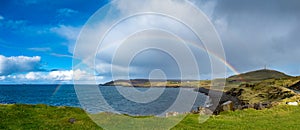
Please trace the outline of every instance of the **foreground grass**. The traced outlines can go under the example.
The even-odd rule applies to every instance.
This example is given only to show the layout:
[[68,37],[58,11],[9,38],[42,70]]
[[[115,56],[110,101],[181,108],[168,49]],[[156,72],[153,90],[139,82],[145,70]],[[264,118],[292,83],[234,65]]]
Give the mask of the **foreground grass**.
[[[95,129],[99,127],[87,116],[83,110],[79,108],[61,107],[54,107],[43,105],[0,105],[0,129],[42,129],[46,130],[47,129],[76,129],[80,130],[89,129]],[[70,123],[69,120],[71,118],[75,118],[76,120],[74,124]]]
[[[52,107],[44,105],[0,105],[0,129],[100,129],[84,112],[84,111],[78,108],[60,107]],[[300,129],[300,125],[297,120],[300,119],[300,107],[294,106],[281,105],[275,107],[271,109],[267,109],[259,111],[251,109],[239,111],[231,112],[224,112],[217,116],[213,116],[204,123],[200,125],[198,119],[199,115],[189,115],[177,125],[172,129],[241,129]],[[69,118],[75,118],[76,120],[74,124],[69,123]]]
[[242,130],[247,129],[278,129],[282,130],[286,129],[290,130],[293,129],[295,130],[300,129],[300,125],[298,119],[300,119],[300,107],[294,106],[281,105],[275,107],[271,109],[267,109],[258,111],[259,110],[249,109],[240,111],[230,112],[224,112],[217,116],[213,116],[204,123],[202,124],[197,123],[198,121],[198,115],[191,115],[186,117],[181,123],[177,125],[174,129],[217,129],[215,130],[224,129],[236,130],[238,129]]

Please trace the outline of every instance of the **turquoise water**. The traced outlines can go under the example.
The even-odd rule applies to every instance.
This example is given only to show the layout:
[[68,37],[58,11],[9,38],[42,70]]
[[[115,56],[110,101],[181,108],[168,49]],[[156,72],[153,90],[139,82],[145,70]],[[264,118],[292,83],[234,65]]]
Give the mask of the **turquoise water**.
[[[73,85],[0,85],[0,103],[3,104],[45,104],[53,106],[61,106],[82,107],[80,104]],[[157,89],[163,89],[163,93],[156,99],[148,103],[139,103],[129,100],[120,94],[117,89],[119,87],[110,87],[98,87],[97,88],[109,106],[113,108],[116,112],[124,114],[137,115],[156,115],[161,113],[168,109],[175,101],[179,93],[180,88],[154,88]],[[197,93],[197,98],[194,105],[192,109],[196,109],[197,106],[203,106],[205,101],[207,97],[201,93]],[[101,105],[100,108],[89,108],[83,107],[83,108],[89,112],[94,113],[106,111],[105,107],[101,108]],[[137,88],[139,92],[140,91],[147,91],[147,88]],[[92,86],[85,85],[87,86],[79,86],[87,89]],[[196,93],[191,89],[185,89],[192,93]],[[136,88],[126,88],[128,90]],[[183,110],[179,112],[184,112]],[[184,108],[184,101],[183,106]]]

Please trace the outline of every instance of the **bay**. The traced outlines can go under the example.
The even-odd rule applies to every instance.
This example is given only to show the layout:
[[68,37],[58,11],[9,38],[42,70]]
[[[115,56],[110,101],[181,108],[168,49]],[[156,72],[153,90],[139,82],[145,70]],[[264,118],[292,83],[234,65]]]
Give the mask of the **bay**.
[[[83,108],[90,113],[94,113],[105,112],[107,108],[86,108],[81,105],[76,94],[75,90],[74,85],[0,85],[0,104],[44,104],[52,106],[60,106],[79,107]],[[163,93],[156,99],[150,102],[144,103],[140,103],[132,101],[128,99],[118,92],[119,87],[105,86],[103,87],[99,87],[97,88],[105,100],[107,104],[117,112],[122,114],[137,115],[156,115],[164,112],[173,105],[176,100],[180,92],[180,88],[155,88],[153,89],[162,89]],[[191,109],[195,109],[199,106],[204,106],[207,96],[201,93],[194,92],[193,89],[187,88],[181,88],[182,89],[192,94],[196,93],[197,97]],[[131,89],[135,89],[139,91],[144,92],[148,90],[148,88],[124,88],[131,92]],[[93,86],[85,85],[80,86],[87,89]],[[185,105],[185,100],[181,101],[183,108]],[[181,112],[189,112],[186,110],[182,111],[178,110],[176,111]]]

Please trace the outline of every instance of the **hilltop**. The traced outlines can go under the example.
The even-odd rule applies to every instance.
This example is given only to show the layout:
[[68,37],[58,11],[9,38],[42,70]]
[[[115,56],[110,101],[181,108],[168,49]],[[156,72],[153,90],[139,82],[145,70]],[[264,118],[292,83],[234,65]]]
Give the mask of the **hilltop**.
[[284,73],[274,70],[263,69],[261,69],[263,70],[258,70],[245,73],[237,75],[232,76],[227,79],[229,81],[260,81],[270,79],[281,79],[290,78],[293,76],[290,76]]

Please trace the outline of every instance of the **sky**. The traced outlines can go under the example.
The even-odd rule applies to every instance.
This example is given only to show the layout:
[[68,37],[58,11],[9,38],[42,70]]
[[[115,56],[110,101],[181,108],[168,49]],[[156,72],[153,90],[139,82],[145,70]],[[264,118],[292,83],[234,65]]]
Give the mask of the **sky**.
[[[148,78],[154,71],[154,77],[165,77],[175,79],[180,77],[180,69],[177,59],[171,56],[189,55],[183,50],[182,41],[165,32],[150,30],[132,34],[135,30],[143,28],[158,28],[170,31],[191,44],[186,43],[191,50],[194,59],[187,57],[183,58],[182,62],[186,66],[191,65],[190,61],[195,61],[200,71],[196,71],[193,67],[183,67],[190,75],[185,77],[191,79],[200,73],[200,79],[209,79],[211,74],[211,63],[210,56],[214,53],[208,53],[201,41],[197,41],[192,32],[180,23],[169,18],[156,15],[148,15],[138,16],[124,21],[119,24],[108,33],[101,46],[94,52],[90,52],[96,44],[99,44],[99,33],[113,23],[113,18],[129,14],[136,10],[149,10],[156,8],[172,9],[176,7],[180,13],[178,15],[186,19],[196,19],[192,11],[185,8],[182,0],[167,0],[163,2],[159,0],[135,1],[130,2],[122,0],[113,2],[107,10],[97,11],[112,1],[106,0],[92,0],[88,1],[78,0],[66,0],[62,1],[54,0],[0,0],[0,84],[23,83],[71,83],[75,80],[79,80],[83,83],[95,80],[100,83],[111,80],[113,76],[117,75],[114,79],[120,79],[125,77],[127,73],[133,78]],[[278,70],[294,76],[300,75],[300,68],[298,64],[300,60],[300,36],[300,1],[296,0],[253,0],[249,1],[231,0],[188,0],[191,4],[203,11],[218,33],[224,49],[225,58],[218,58],[227,68],[227,76],[263,68],[266,64],[269,69]],[[146,45],[167,48],[172,48],[178,52],[171,55],[156,48],[133,53]],[[97,21],[88,21],[94,16],[99,16]],[[82,45],[78,45],[78,39],[85,41]],[[128,58],[132,58],[129,63],[129,68],[127,62]],[[197,43],[201,46],[197,46],[191,43]],[[73,61],[77,61],[74,68]],[[77,64],[84,65],[78,68]],[[163,74],[158,71],[152,70],[162,70]],[[91,60],[91,55],[96,56]],[[90,37],[85,39],[85,35]],[[166,45],[163,43],[171,43]]]

